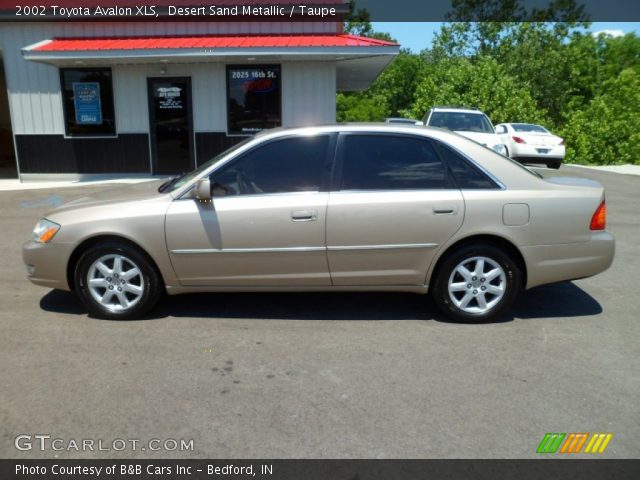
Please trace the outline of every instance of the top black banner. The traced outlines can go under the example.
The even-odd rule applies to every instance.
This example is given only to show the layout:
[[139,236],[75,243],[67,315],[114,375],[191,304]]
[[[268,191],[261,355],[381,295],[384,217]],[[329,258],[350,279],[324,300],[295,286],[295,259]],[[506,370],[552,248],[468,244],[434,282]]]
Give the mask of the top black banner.
[[44,1],[0,0],[0,20],[5,21],[237,21],[274,21],[278,22],[299,21],[315,21],[334,22],[349,19],[352,13],[367,12],[369,20],[375,22],[510,21],[525,22],[529,21],[570,22],[579,21],[640,22],[640,1],[636,0],[393,0],[181,0],[48,0]]

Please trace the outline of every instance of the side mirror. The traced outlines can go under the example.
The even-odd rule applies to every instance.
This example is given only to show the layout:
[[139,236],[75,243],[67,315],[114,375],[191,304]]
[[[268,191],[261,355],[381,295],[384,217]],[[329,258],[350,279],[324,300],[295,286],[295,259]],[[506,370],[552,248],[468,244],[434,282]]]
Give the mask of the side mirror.
[[194,197],[201,201],[207,201],[211,200],[212,196],[211,191],[211,184],[208,177],[197,180],[193,192]]

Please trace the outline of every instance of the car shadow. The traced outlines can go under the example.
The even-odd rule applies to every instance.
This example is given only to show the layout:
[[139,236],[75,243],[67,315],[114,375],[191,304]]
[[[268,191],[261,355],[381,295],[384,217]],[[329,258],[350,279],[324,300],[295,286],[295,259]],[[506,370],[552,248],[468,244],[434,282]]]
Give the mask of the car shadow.
[[[164,298],[158,306],[140,320],[148,320],[176,317],[227,318],[266,320],[347,320],[351,321],[402,320],[431,320],[450,322],[437,309],[429,296],[406,293],[372,293],[346,292],[342,293],[219,293],[187,294]],[[574,283],[566,282],[557,284],[538,287],[523,293],[510,314],[496,321],[503,322],[518,319],[574,317],[597,315],[603,311],[601,304]],[[40,306],[44,311],[73,315],[87,315],[87,311],[72,293],[52,290],[41,299]]]

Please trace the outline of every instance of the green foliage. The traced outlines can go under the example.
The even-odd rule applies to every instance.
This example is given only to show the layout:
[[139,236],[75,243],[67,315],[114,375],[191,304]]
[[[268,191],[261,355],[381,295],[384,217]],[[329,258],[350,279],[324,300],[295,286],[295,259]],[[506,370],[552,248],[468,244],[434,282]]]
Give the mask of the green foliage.
[[510,122],[514,119],[523,122],[545,123],[546,119],[543,110],[539,109],[528,90],[516,80],[508,75],[503,67],[493,58],[485,57],[474,62],[467,58],[460,58],[443,60],[433,66],[417,87],[411,112],[413,118],[421,118],[433,106],[444,105],[468,107],[478,107],[488,115],[494,123]]
[[[378,121],[390,116],[402,116],[420,119],[434,105],[452,105],[477,107],[486,112],[494,123],[509,122],[537,122],[566,138],[568,162],[609,164],[640,163],[639,135],[636,131],[640,121],[640,38],[633,33],[617,38],[604,35],[595,37],[589,32],[584,11],[575,0],[551,0],[546,9],[526,12],[522,0],[452,0],[455,18],[468,21],[443,24],[431,47],[417,55],[404,50],[365,92],[339,94],[337,98],[337,116],[339,121]],[[355,2],[350,1],[351,11],[345,26],[346,32],[389,40],[388,34],[373,31],[368,12],[355,9]]]
[[375,121],[383,121],[387,115],[388,110],[384,98],[359,94],[350,94],[338,93],[336,100],[336,117],[338,122]]
[[402,112],[410,109],[413,102],[413,96],[418,84],[422,77],[425,65],[421,58],[406,51],[402,51],[377,79],[372,85],[368,91],[369,95],[384,98],[384,104],[388,107],[387,116],[395,117],[401,115]]
[[565,126],[561,132],[567,144],[567,154],[566,161],[570,163],[593,164],[640,164],[640,114],[640,74],[635,70],[631,68],[622,71],[616,78],[605,81],[601,94],[596,97],[583,109],[570,112]]

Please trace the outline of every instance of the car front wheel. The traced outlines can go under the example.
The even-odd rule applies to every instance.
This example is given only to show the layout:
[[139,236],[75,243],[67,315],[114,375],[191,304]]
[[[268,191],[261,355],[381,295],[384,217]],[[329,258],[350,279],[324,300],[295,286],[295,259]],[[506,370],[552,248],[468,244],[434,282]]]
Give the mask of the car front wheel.
[[76,291],[80,299],[92,315],[106,319],[134,319],[149,311],[157,302],[161,293],[161,282],[158,274],[145,255],[129,245],[117,243],[105,243],[89,250],[80,257],[75,270],[75,281]]
[[511,257],[500,249],[492,245],[468,245],[457,249],[446,257],[436,273],[432,287],[432,295],[435,303],[442,312],[453,320],[467,322],[484,322],[498,319],[510,308],[522,289],[522,273]]

